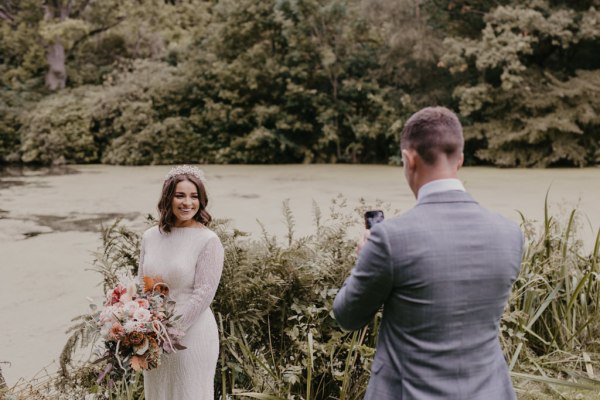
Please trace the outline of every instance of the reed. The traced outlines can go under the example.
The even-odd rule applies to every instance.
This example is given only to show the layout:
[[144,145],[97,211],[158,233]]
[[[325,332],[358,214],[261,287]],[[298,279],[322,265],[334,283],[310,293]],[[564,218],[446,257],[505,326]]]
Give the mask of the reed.
[[514,285],[508,308],[504,314],[502,328],[502,343],[511,368],[517,381],[527,379],[550,383],[549,376],[571,381],[576,380],[589,389],[598,387],[600,375],[598,355],[600,351],[600,343],[597,338],[600,333],[600,278],[598,266],[600,242],[600,229],[589,254],[585,253],[583,243],[577,237],[578,217],[577,210],[572,210],[563,221],[550,215],[546,196],[541,232],[537,234],[533,224],[522,216],[527,245],[523,260],[521,273]]
[[[221,347],[216,379],[216,397],[222,399],[248,398],[270,400],[293,399],[324,399],[357,400],[362,398],[367,385],[381,314],[359,332],[343,332],[332,317],[333,299],[355,261],[355,239],[348,234],[351,227],[361,223],[359,215],[367,207],[364,202],[352,209],[341,196],[332,200],[327,214],[314,204],[315,232],[307,237],[296,237],[294,233],[294,216],[286,202],[282,212],[289,228],[283,244],[265,230],[257,240],[234,228],[225,220],[215,221],[215,228],[226,249],[223,277],[212,308],[219,324]],[[599,268],[600,230],[592,251],[586,251],[578,237],[579,215],[573,210],[563,217],[551,215],[546,198],[544,209],[544,219],[540,227],[523,217],[522,225],[527,244],[520,274],[515,284],[501,323],[500,338],[519,398],[526,399],[599,399],[600,349],[600,273]],[[119,269],[136,270],[140,236],[117,224],[103,229],[104,246],[95,263],[107,288]],[[99,390],[92,378],[102,365],[75,365],[69,356],[79,346],[89,344],[84,331],[75,328],[63,354],[63,373],[47,381],[54,391],[44,397],[22,397],[36,399],[61,399],[77,390],[89,393]],[[141,379],[119,383],[105,396],[117,400],[143,399]],[[378,204],[390,216],[389,206]],[[13,388],[11,396],[19,392]]]

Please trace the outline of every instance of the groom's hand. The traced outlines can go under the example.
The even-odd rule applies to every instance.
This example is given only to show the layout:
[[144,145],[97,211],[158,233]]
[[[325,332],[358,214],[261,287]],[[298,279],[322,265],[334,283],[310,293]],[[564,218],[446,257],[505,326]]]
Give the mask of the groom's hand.
[[362,237],[359,241],[357,245],[356,251],[357,255],[359,254],[363,246],[364,246],[368,239],[370,234],[370,230],[366,229],[365,230]]

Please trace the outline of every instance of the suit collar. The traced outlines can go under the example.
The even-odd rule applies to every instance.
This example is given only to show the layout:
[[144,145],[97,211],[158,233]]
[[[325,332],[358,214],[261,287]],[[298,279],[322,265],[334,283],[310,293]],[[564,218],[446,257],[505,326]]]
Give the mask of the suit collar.
[[453,190],[457,190],[466,191],[463,184],[459,179],[455,178],[448,178],[446,179],[437,179],[429,182],[423,185],[418,191],[417,199],[419,200],[432,193],[448,191]]
[[461,202],[478,203],[469,193],[463,191],[457,190],[451,190],[449,191],[437,192],[429,194],[425,196],[418,200],[417,206],[424,204],[441,203],[456,203]]

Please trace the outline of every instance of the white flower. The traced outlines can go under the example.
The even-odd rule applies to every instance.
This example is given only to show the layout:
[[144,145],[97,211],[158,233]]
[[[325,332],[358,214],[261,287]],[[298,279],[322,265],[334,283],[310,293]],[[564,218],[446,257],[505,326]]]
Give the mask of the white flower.
[[118,304],[108,307],[114,318],[116,318],[118,320],[119,320],[123,319],[125,315],[122,305]]
[[108,338],[113,325],[113,321],[109,320],[102,324],[100,331],[100,335],[104,338]]
[[141,331],[143,327],[141,323],[138,322],[133,320],[128,320],[130,321],[125,322],[123,326],[126,332],[127,333],[128,333],[136,331]]
[[136,346],[135,350],[136,352],[136,354],[141,355],[145,354],[148,349],[149,349],[149,341],[146,337],[143,342],[140,346]]
[[118,271],[116,274],[118,282],[118,283],[124,287],[128,287],[133,283],[134,285],[135,281],[135,280],[131,273],[127,271]]
[[149,310],[143,308],[139,308],[133,313],[133,318],[139,322],[140,322],[144,323],[149,321],[151,317],[151,314]]
[[132,317],[137,310],[139,309],[139,305],[138,302],[134,301],[129,301],[123,305],[123,309],[124,313],[130,317]]
[[108,308],[104,308],[100,313],[98,317],[98,320],[99,324],[103,324],[105,322],[110,319],[112,319],[112,313],[108,311],[110,310]]
[[123,313],[120,307],[108,306],[102,310],[99,316],[99,324],[111,323],[111,326],[113,322],[117,322],[119,319],[123,317]]

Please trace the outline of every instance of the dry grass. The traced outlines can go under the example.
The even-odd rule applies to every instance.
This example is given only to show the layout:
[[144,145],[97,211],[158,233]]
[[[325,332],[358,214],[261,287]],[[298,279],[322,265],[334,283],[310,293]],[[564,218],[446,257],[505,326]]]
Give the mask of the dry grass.
[[[358,333],[341,332],[330,315],[333,298],[354,262],[354,241],[347,236],[349,226],[359,223],[358,212],[366,205],[351,210],[342,198],[333,200],[327,220],[315,205],[315,234],[297,239],[294,235],[294,216],[286,203],[284,213],[289,228],[285,243],[280,243],[265,230],[260,240],[251,240],[243,233],[228,227],[226,221],[218,221],[216,228],[226,249],[223,278],[213,309],[220,324],[221,351],[216,380],[217,395],[229,398],[296,399],[329,399],[352,400],[362,398],[368,379],[379,318]],[[570,212],[563,220],[549,215],[546,203],[544,221],[538,229],[523,217],[523,227],[528,243],[521,270],[502,321],[501,340],[520,399],[600,399],[600,268],[599,264],[600,232],[592,252],[585,252],[577,236],[577,211]],[[62,374],[10,388],[1,399],[28,399],[49,400],[84,398],[84,393],[101,392],[111,399],[142,399],[144,393],[139,380],[111,391],[98,387],[94,380],[100,366],[75,365],[69,357],[77,347],[92,340],[80,326],[73,331],[61,358]],[[136,269],[139,236],[116,224],[103,230],[104,247],[96,264],[107,287],[119,269]]]

